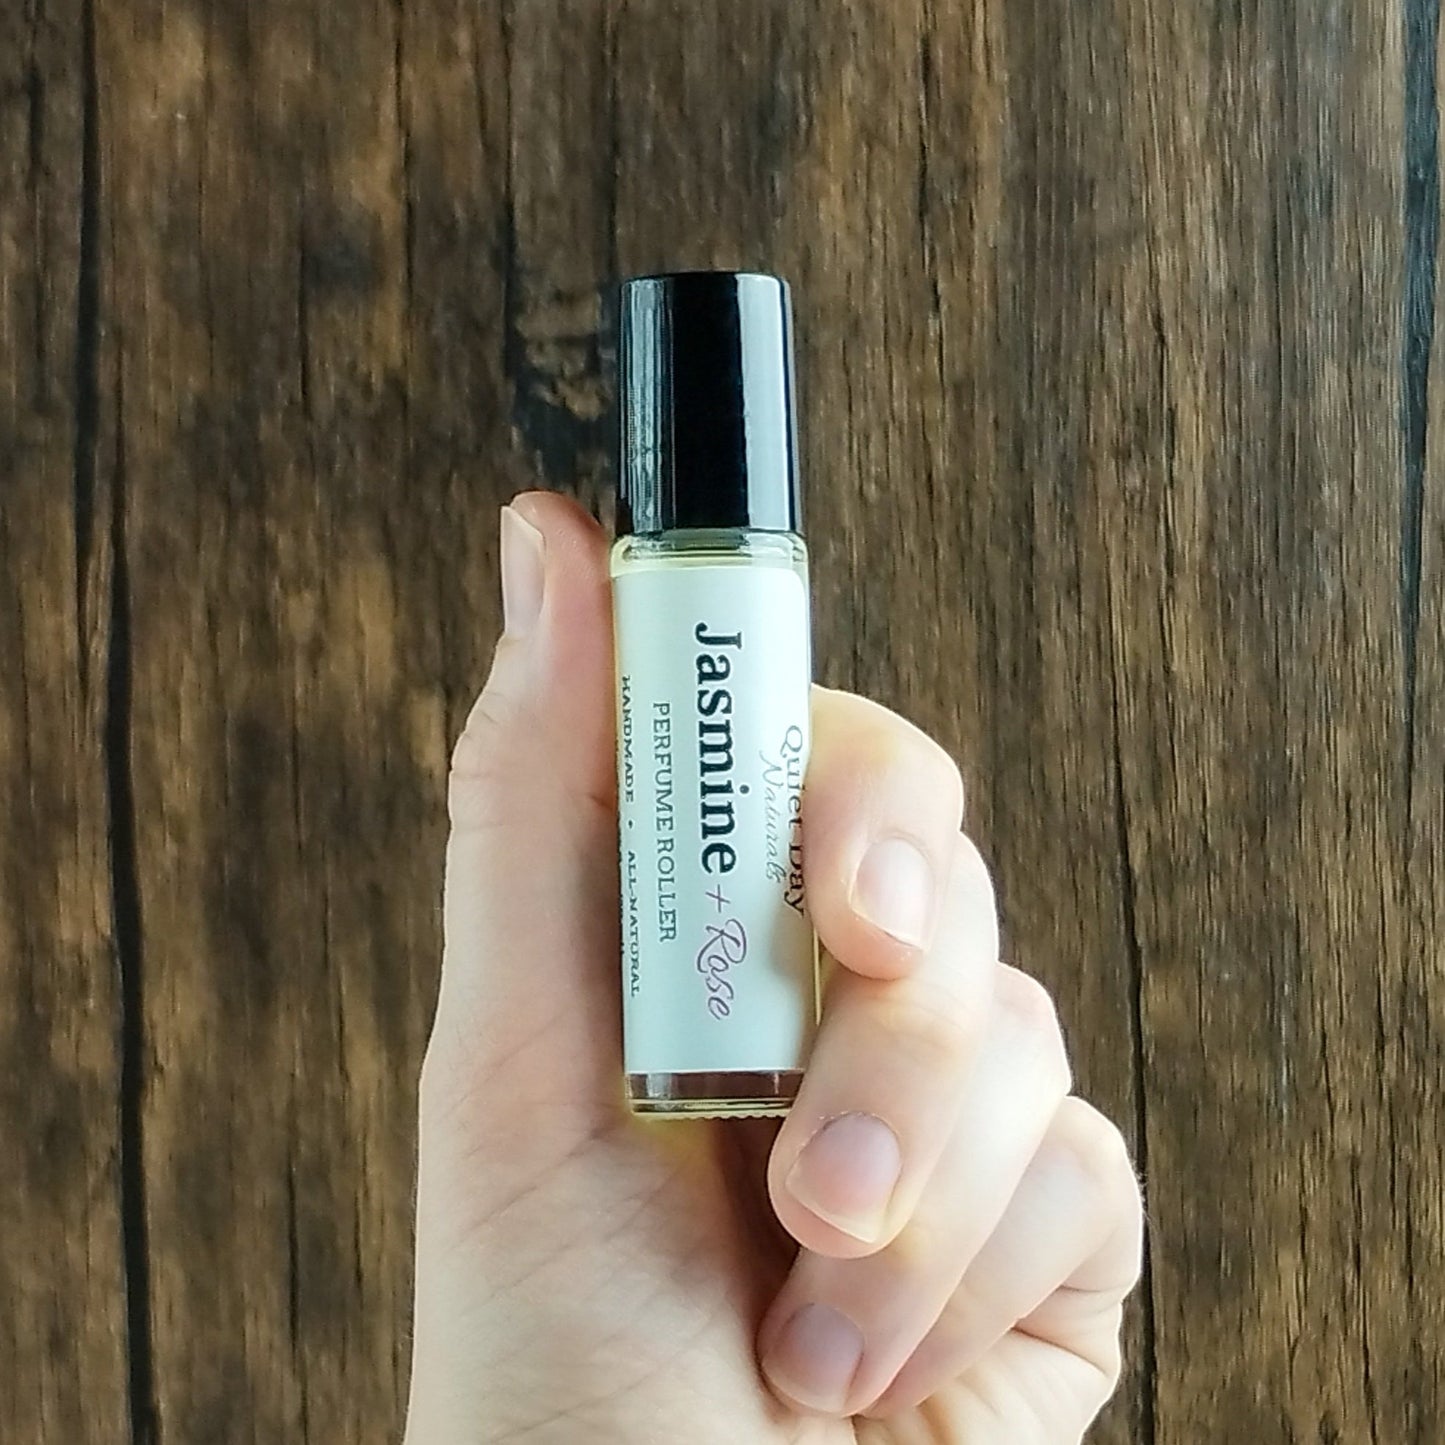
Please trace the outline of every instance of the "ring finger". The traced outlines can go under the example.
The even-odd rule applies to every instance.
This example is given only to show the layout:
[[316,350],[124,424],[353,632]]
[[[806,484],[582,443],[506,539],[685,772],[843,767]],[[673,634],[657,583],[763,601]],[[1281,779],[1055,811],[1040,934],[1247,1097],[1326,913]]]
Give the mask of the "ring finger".
[[758,1343],[764,1369],[777,1392],[797,1408],[835,1414],[853,1413],[879,1398],[940,1316],[968,1266],[997,1227],[1071,1084],[1066,1054],[1051,1000],[1039,984],[1016,970],[1000,964],[995,969],[994,1002],[952,1133],[907,1222],[888,1246],[864,1258],[840,1259],[804,1249],[762,1326]]
[[1029,1348],[1067,1354],[1082,1387],[1072,1391],[1074,1405],[1092,1412],[1110,1395],[1118,1373],[1118,1317],[1120,1303],[1139,1277],[1142,1252],[1142,1215],[1137,1180],[1120,1132],[1084,1100],[1065,1098],[998,1226],[970,1265],[933,1327],[868,1414],[882,1417],[916,1404],[976,1368],[985,1377],[1007,1366],[1007,1357],[995,1347],[1018,1326],[1027,1330]]

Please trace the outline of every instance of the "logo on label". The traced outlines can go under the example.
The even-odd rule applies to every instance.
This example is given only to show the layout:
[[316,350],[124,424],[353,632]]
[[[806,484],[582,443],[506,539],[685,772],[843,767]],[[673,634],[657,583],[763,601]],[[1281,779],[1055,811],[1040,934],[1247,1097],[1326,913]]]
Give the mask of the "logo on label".
[[806,740],[801,728],[794,724],[788,726],[775,755],[761,753],[762,777],[765,791],[764,814],[768,878],[782,887],[784,903],[801,917],[805,908],[801,829],[801,796]]

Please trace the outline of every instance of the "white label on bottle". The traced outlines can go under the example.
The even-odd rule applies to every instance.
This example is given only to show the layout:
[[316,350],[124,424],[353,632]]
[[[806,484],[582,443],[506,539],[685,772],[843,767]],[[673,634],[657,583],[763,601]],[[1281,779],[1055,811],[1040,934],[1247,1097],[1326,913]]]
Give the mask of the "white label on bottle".
[[815,1024],[815,942],[803,895],[799,807],[809,744],[810,662],[808,601],[803,579],[786,567],[683,565],[621,574],[614,582],[618,678],[618,733],[625,1069],[629,1072],[784,1070],[803,1067]]

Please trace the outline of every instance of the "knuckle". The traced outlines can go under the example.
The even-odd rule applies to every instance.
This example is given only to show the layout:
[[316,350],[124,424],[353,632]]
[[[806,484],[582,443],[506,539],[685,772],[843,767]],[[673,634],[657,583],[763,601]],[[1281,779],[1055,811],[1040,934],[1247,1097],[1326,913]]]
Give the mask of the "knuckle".
[[418,1077],[418,1105],[422,1113],[434,1119],[451,1112],[458,1096],[467,1089],[476,1055],[474,1044],[477,1032],[469,1023],[469,1012],[453,994],[444,973],[439,996],[436,1002],[431,1026],[423,1052]]
[[997,959],[1000,944],[997,901],[991,872],[977,846],[966,834],[959,833],[952,857],[949,887],[957,899],[956,906],[965,910],[976,925],[986,929],[986,936],[980,938],[980,944],[987,947],[987,958],[990,964]]
[[448,808],[452,823],[460,828],[482,826],[491,815],[495,796],[515,770],[515,761],[509,756],[504,718],[504,709],[489,692],[484,692],[475,704],[464,728],[452,749],[447,784]]
[[1076,1352],[1079,1358],[1092,1368],[1078,1380],[1080,1403],[1092,1419],[1100,1413],[1113,1395],[1122,1377],[1123,1359],[1120,1337],[1123,1321],[1123,1312],[1121,1306],[1114,1306],[1088,1330],[1086,1338],[1078,1340]]
[[417,1085],[417,1114],[423,1136],[435,1136],[454,1144],[474,1133],[476,1120],[487,1117],[484,1102],[485,1077],[472,1061],[451,1044],[442,1043],[435,1034],[424,1054]]
[[965,791],[961,769],[951,754],[938,741],[919,731],[917,735],[922,741],[923,767],[932,795],[946,801],[956,822],[962,819]]
[[881,1030],[924,1071],[946,1075],[956,1074],[973,1053],[978,1031],[978,1022],[974,1011],[948,990],[913,979],[904,986],[895,985],[879,1005],[878,1021]]
[[1062,1092],[1067,1093],[1072,1084],[1072,1073],[1057,1009],[1052,996],[1044,985],[1030,975],[1006,965],[1001,965],[996,983],[995,1001],[1009,1014],[1012,1025],[1022,1036],[1025,1047],[1040,1056],[1043,1065],[1062,1085]]
[[478,697],[452,750],[450,763],[452,776],[468,777],[489,772],[495,765],[495,758],[501,750],[501,738],[504,728],[504,709],[489,688]]
[[434,1119],[444,1112],[444,1106],[456,1093],[456,1069],[439,1049],[434,1035],[423,1055],[417,1086],[417,1101],[419,1112],[423,1117]]
[[955,864],[960,881],[973,893],[985,899],[993,907],[995,890],[991,871],[976,843],[966,834],[960,834],[956,845]]
[[908,1221],[888,1246],[884,1262],[887,1270],[903,1289],[907,1280],[929,1277],[937,1272],[940,1261],[948,1258],[955,1247],[958,1234],[958,1221],[955,1213],[943,1214],[920,1209]]
[[455,831],[480,832],[492,824],[494,816],[494,798],[499,778],[477,771],[459,772],[453,771],[448,780],[447,798],[449,819]]
[[1071,1157],[1078,1168],[1100,1192],[1111,1196],[1126,1191],[1137,1192],[1137,1183],[1127,1142],[1116,1125],[1092,1105],[1076,1096],[1069,1096],[1061,1106],[1052,1133],[1055,1146]]

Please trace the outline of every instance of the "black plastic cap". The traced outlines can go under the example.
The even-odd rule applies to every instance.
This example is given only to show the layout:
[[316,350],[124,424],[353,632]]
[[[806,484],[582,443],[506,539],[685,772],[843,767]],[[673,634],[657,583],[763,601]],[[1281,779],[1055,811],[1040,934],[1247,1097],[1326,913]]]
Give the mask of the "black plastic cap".
[[676,529],[750,529],[801,533],[801,506],[797,459],[790,295],[784,280],[762,274],[700,271],[635,278],[622,283],[618,306],[620,455],[617,527],[618,535],[659,533]]

